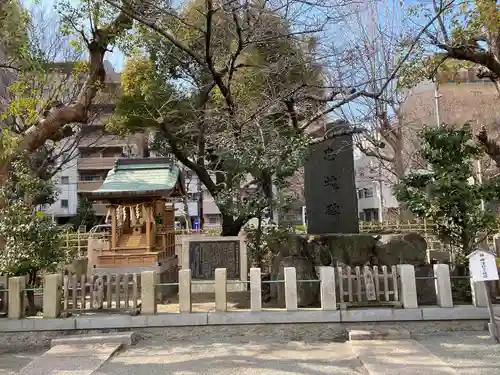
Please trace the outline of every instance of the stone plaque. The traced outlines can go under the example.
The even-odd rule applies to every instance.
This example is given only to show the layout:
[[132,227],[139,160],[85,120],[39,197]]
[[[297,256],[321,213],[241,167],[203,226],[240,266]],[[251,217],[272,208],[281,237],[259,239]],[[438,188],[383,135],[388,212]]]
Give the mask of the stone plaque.
[[240,279],[240,245],[239,241],[189,241],[189,256],[190,268],[192,272],[192,279],[210,280],[214,280],[215,269],[220,268],[227,268],[227,279]]
[[[305,172],[304,185],[307,215],[307,229],[309,234],[352,233],[359,233],[357,199],[355,181],[353,148],[351,135],[340,135],[320,142],[310,146],[309,154],[305,166]],[[347,126],[343,125],[336,128],[337,132]]]

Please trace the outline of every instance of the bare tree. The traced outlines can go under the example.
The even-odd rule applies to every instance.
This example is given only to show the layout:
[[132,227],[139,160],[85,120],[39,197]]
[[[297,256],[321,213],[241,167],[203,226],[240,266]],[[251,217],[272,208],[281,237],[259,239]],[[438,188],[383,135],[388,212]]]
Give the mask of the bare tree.
[[[14,124],[1,124],[2,128],[13,125],[17,130],[13,152],[0,161],[0,172],[1,180],[6,180],[12,159],[20,152],[35,152],[46,145],[47,141],[58,142],[73,133],[73,127],[69,124],[87,124],[93,101],[105,82],[105,73],[103,63],[104,56],[110,45],[114,43],[119,35],[131,27],[131,20],[121,11],[106,22],[101,21],[98,25],[92,22],[89,30],[84,19],[77,20],[70,15],[98,14],[96,13],[71,13],[70,9],[65,9],[63,23],[72,27],[72,35],[77,35],[81,38],[88,61],[78,69],[74,70],[70,82],[63,80],[60,72],[48,74],[44,82],[60,88],[55,90],[61,100],[51,100],[51,94],[44,91],[36,105],[32,106],[29,116],[16,116]],[[31,83],[31,79],[39,85],[40,71],[46,68],[46,59],[39,59],[41,51],[43,58],[48,51],[41,50],[37,42],[43,41],[44,34],[34,28],[32,33],[28,32],[25,40],[19,41],[28,53],[21,56],[13,54],[6,69],[22,73],[24,79]],[[4,17],[0,22],[7,20],[12,21],[12,15],[4,12],[0,16]],[[17,87],[17,95],[23,97],[25,87]],[[60,56],[61,51],[53,45],[53,56]],[[29,19],[24,19],[25,25],[37,25]],[[67,91],[69,87],[73,87],[72,92]],[[5,56],[12,56],[6,51]]]
[[[443,66],[448,71],[452,62],[455,70],[465,67],[477,67],[477,78],[487,78],[494,84],[500,93],[499,79],[500,75],[500,8],[495,0],[462,1],[454,0],[434,0],[430,2],[422,2],[419,8],[411,7],[410,11],[413,16],[414,28],[418,28],[425,20],[434,19],[434,21],[420,40],[414,57],[422,62],[413,68],[409,75],[409,79],[416,83],[423,79],[433,79]],[[477,138],[496,165],[500,167],[500,147],[497,140],[490,135],[488,128],[484,127],[477,132]],[[446,7],[445,13],[441,10]]]
[[[337,1],[332,2],[292,0],[257,3],[246,1],[195,1],[174,9],[169,1],[144,1],[139,4],[126,1],[105,0],[110,4],[140,23],[149,36],[143,48],[149,54],[130,65],[129,77],[152,77],[149,72],[153,71],[161,85],[151,86],[158,90],[155,95],[141,96],[141,106],[130,109],[138,95],[139,82],[131,83],[126,105],[129,117],[136,125],[139,118],[145,120],[141,124],[158,130],[170,147],[170,152],[187,167],[195,172],[217,202],[223,215],[223,227],[233,234],[250,218],[271,204],[273,182],[286,170],[291,173],[298,168],[299,152],[304,149],[303,134],[308,128],[329,121],[329,116],[347,104],[361,98],[378,99],[393,81],[407,54],[382,78],[375,91],[371,81],[353,69],[343,69],[341,74],[330,67],[332,63],[350,65],[350,47],[334,38],[341,20],[352,17],[355,2]],[[182,91],[175,86],[183,81]]]

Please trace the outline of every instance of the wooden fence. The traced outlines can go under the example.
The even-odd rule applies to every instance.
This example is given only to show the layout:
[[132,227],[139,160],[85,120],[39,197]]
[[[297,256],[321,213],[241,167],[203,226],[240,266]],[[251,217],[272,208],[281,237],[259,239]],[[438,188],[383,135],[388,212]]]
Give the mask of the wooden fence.
[[398,290],[398,279],[396,266],[391,266],[389,270],[387,266],[378,267],[376,266],[353,267],[355,268],[348,267],[337,267],[336,274],[338,293],[338,299],[341,308],[368,303],[374,303],[400,306],[400,294]]
[[112,311],[128,311],[132,313],[137,313],[140,308],[140,294],[138,278],[138,274],[111,275],[95,275],[91,277],[83,275],[79,278],[75,275],[65,275],[63,280],[63,313],[99,311],[101,310]]

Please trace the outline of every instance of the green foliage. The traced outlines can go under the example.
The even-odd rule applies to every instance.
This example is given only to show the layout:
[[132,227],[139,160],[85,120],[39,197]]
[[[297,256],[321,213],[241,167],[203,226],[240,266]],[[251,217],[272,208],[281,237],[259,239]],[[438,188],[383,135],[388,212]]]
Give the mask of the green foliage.
[[93,226],[97,224],[97,218],[91,202],[84,198],[78,200],[76,216],[71,220],[71,223],[75,229],[79,229],[80,226],[85,226],[87,231]]
[[478,185],[473,163],[484,155],[483,149],[474,143],[470,127],[466,125],[461,129],[446,128],[446,127],[426,129],[421,135],[422,145],[419,152],[421,157],[428,165],[428,171],[421,173],[412,173],[400,181],[395,187],[396,197],[420,218],[429,220],[434,223],[437,236],[444,242],[456,249],[459,256],[463,257],[470,253],[477,245],[479,233],[490,233],[497,226],[495,214],[486,204],[486,210],[482,210],[482,202],[490,202],[500,197],[500,178],[495,178]]
[[[486,51],[498,51],[495,47],[500,26],[500,6],[493,1],[485,0],[454,2],[444,2],[439,4],[446,7],[440,18],[436,19],[432,26],[416,41],[414,36],[418,31],[412,26],[404,33],[409,36],[402,40],[403,50],[413,49],[410,57],[403,66],[398,77],[398,83],[400,87],[410,88],[425,80],[441,75],[443,80],[453,80],[453,76],[462,68],[470,68],[478,64],[488,69],[487,63],[483,62],[477,56],[481,56]],[[436,14],[435,2],[421,2],[417,5],[413,4],[407,7],[408,17],[417,21],[424,20],[420,27]],[[455,53],[454,48],[465,49],[465,53]],[[498,52],[492,52],[495,56]],[[439,19],[443,20],[441,25]]]
[[[210,58],[229,94],[216,84],[212,73],[207,67],[205,30],[206,26],[206,2],[190,1],[176,14],[164,13],[163,24],[177,44],[143,27],[139,27],[127,49],[131,56],[127,61],[122,77],[123,94],[118,103],[116,113],[107,125],[107,129],[120,134],[151,130],[155,133],[154,150],[164,156],[174,155],[190,169],[189,162],[196,161],[203,170],[209,172],[214,186],[210,191],[222,213],[231,218],[249,218],[259,215],[263,209],[272,205],[286,204],[282,198],[273,199],[271,186],[286,187],[288,178],[303,164],[310,138],[291,124],[290,117],[284,102],[286,96],[307,84],[321,86],[322,68],[314,63],[315,43],[309,39],[285,36],[291,33],[288,23],[279,13],[263,7],[236,10],[220,8],[213,15],[210,45]],[[299,120],[317,112],[320,106],[307,99],[295,106]],[[235,24],[240,24],[245,42],[239,47]],[[230,73],[231,66],[239,66]],[[232,60],[239,48],[238,57]]]
[[264,225],[263,223],[260,225],[249,224],[245,229],[245,240],[247,248],[249,260],[254,266],[263,268],[267,264],[271,264],[273,258],[284,244],[290,243],[290,239],[294,236],[295,232],[294,227],[288,226]]
[[53,195],[54,187],[49,183],[39,179],[30,172],[29,168],[21,161],[16,161],[9,179],[0,189],[0,199],[2,203],[0,207],[0,237],[4,244],[4,251],[0,252],[0,273],[16,276],[21,275],[34,275],[41,270],[53,270],[61,262],[66,261],[69,255],[62,248],[62,233],[64,229],[56,224],[42,213],[34,209],[34,203],[39,196],[49,194]]

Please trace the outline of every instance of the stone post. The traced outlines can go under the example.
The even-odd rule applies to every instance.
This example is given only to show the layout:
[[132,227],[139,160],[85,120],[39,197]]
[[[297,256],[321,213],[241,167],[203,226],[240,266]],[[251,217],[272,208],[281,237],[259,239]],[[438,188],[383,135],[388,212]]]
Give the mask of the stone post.
[[248,257],[246,244],[244,236],[240,236],[240,260],[239,258],[240,265],[239,263],[240,269],[240,280],[243,281],[248,281]]
[[486,283],[482,282],[475,283],[471,277],[470,282],[472,298],[473,305],[476,307],[486,307],[487,305],[486,289],[485,284]]
[[179,271],[179,313],[192,313],[191,292],[191,269],[183,269]]
[[443,307],[453,307],[453,303],[451,283],[449,266],[446,264],[436,264],[433,266],[435,281],[435,286],[438,306]]
[[285,297],[286,311],[297,311],[298,309],[297,286],[296,271],[295,267],[285,267],[284,270]]
[[259,268],[250,268],[250,281],[251,303],[251,311],[258,312],[262,311],[262,290],[261,269]]
[[397,266],[398,273],[400,280],[400,284],[401,290],[400,294],[403,307],[407,309],[418,308],[416,287],[415,270],[413,265],[402,264]]
[[142,302],[141,313],[147,315],[147,314],[152,315],[157,312],[157,298],[156,293],[157,271],[145,271],[141,273],[141,296]]
[[500,233],[496,233],[493,237],[493,241],[494,249],[496,256],[500,256]]
[[217,268],[215,271],[215,311],[227,311],[227,273],[226,268]]
[[319,267],[320,287],[321,306],[322,310],[336,310],[337,308],[336,300],[335,279],[335,271],[333,267]]
[[182,243],[181,254],[181,268],[184,269],[190,269],[189,249],[189,239],[183,239]]
[[44,276],[43,301],[43,318],[50,318],[54,319],[59,317],[61,312],[62,297],[61,282],[61,276],[58,274],[48,274]]
[[21,319],[25,316],[24,295],[24,290],[26,286],[26,280],[24,276],[19,277],[13,277],[9,278],[8,283],[8,317],[11,319]]

